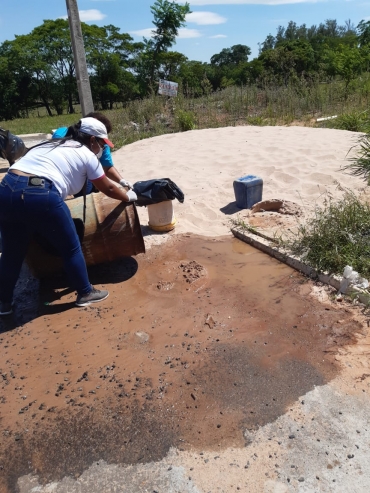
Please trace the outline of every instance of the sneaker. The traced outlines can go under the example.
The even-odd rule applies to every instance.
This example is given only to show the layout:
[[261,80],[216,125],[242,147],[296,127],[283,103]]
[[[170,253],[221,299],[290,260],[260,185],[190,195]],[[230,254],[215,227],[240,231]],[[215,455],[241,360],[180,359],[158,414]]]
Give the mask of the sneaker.
[[12,303],[8,302],[1,302],[0,305],[0,316],[3,316],[12,314],[13,310],[12,309]]
[[78,295],[76,301],[76,305],[81,307],[89,305],[90,303],[94,303],[99,302],[104,300],[109,296],[109,292],[105,290],[100,290],[93,288],[92,288],[91,292],[85,295]]

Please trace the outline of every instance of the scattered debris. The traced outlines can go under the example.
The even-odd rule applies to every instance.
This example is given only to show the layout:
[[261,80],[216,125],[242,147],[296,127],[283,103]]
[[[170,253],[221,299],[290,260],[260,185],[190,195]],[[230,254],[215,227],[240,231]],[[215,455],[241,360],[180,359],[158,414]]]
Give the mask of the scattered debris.
[[213,329],[216,323],[213,318],[210,314],[209,315],[208,313],[205,321],[205,325],[208,325],[209,327],[209,328]]

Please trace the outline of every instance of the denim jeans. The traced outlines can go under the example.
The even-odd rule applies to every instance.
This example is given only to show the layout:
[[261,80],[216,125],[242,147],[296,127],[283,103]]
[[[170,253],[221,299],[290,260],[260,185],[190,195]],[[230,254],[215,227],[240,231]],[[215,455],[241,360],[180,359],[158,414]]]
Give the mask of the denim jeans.
[[0,183],[0,229],[2,240],[2,254],[0,258],[0,302],[12,302],[14,288],[20,273],[22,263],[26,255],[32,234],[37,233],[45,238],[56,248],[63,260],[63,264],[71,286],[80,295],[88,294],[91,290],[91,285],[89,281],[85,261],[78,236],[69,210],[59,192],[51,181],[45,180],[44,186],[28,186],[29,177],[21,176],[8,172]]

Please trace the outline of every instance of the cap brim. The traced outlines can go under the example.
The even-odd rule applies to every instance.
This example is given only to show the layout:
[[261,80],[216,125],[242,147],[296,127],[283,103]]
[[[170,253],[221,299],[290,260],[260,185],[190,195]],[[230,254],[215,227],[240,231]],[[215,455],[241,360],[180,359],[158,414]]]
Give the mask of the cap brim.
[[103,139],[106,144],[111,148],[114,148],[114,145],[109,139],[105,138]]

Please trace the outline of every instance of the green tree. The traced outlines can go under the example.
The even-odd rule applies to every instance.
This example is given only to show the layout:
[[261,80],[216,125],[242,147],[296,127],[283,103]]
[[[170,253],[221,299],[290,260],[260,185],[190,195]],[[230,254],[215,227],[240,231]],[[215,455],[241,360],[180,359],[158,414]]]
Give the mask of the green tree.
[[0,51],[7,59],[7,66],[13,73],[13,86],[15,89],[13,97],[19,108],[18,112],[23,111],[27,112],[30,93],[34,97],[31,105],[35,106],[36,102],[44,105],[49,115],[52,114],[50,103],[52,94],[52,84],[53,86],[52,69],[48,64],[40,58],[38,50],[33,38],[29,35],[17,36],[15,40],[6,42],[2,45]]
[[275,37],[270,34],[266,37],[265,41],[260,44],[260,54],[263,52],[274,48],[276,42]]
[[204,79],[208,80],[207,75],[207,70],[208,64],[203,62],[195,61],[184,61],[179,68],[178,76],[182,84],[182,88],[185,95],[191,97],[196,97],[201,95],[205,93],[206,84]]
[[361,20],[357,27],[357,38],[359,46],[362,47],[369,45],[370,45],[370,21],[367,21]]
[[314,51],[309,42],[302,40],[295,40],[282,42],[274,49],[262,52],[258,59],[263,63],[265,71],[278,82],[287,85],[291,77],[300,77],[311,71],[314,67],[315,57]]
[[120,29],[111,25],[100,27],[96,25],[89,25],[83,24],[82,27],[87,62],[90,73],[90,76],[93,98],[98,105],[103,109],[113,108],[114,102],[120,101],[125,101],[132,98],[136,95],[135,85],[135,79],[130,70],[132,56],[144,45],[133,43],[133,38],[128,34],[119,33]]
[[364,60],[359,49],[345,45],[340,45],[340,49],[334,50],[329,48],[327,49],[323,58],[327,73],[333,77],[336,76],[340,76],[345,82],[345,97],[348,98],[348,91],[350,83],[360,74],[362,66],[364,65]]
[[35,98],[44,105],[49,115],[52,115],[52,107],[56,110],[58,114],[62,113],[68,102],[70,111],[73,111],[73,98],[76,92],[76,86],[74,72],[74,65],[72,53],[68,22],[61,19],[54,21],[46,21],[27,35],[17,36],[14,41],[4,43],[1,48],[2,53],[6,52],[8,63],[12,68],[16,80],[21,86],[19,93],[21,100],[21,106],[25,106],[27,112],[30,94],[35,105]]
[[178,81],[179,72],[181,65],[187,61],[187,57],[179,52],[174,51],[162,52],[158,60],[160,64],[158,70],[158,74],[160,78],[169,80]]
[[13,51],[12,52],[10,42],[5,42],[0,47],[0,119],[9,120],[20,116],[23,108],[27,114],[27,108],[28,90],[30,86],[30,81],[26,85],[25,92],[22,92],[22,85],[21,81],[26,79],[18,69],[15,63],[16,57],[12,57]]
[[175,42],[179,29],[185,25],[186,14],[190,13],[190,7],[188,3],[182,5],[166,0],[157,0],[151,8],[151,11],[154,17],[153,23],[155,27],[153,31],[153,37],[149,39],[144,38],[144,50],[142,54],[139,58],[137,67],[141,83],[152,92],[154,91],[154,81],[158,74],[163,53],[166,53]]
[[45,74],[47,71],[50,82],[50,97],[54,107],[58,114],[62,113],[66,105],[69,113],[74,113],[74,109],[73,102],[76,96],[75,66],[74,61],[71,43],[69,24],[67,20],[60,19],[54,20],[45,20],[41,26],[37,27],[28,35],[30,42],[38,52],[40,61],[44,63],[43,69]]
[[238,44],[233,46],[230,48],[223,49],[219,54],[216,54],[211,57],[210,61],[212,65],[215,65],[220,67],[230,65],[238,65],[239,63],[248,62],[248,57],[251,53],[251,49],[245,45]]

